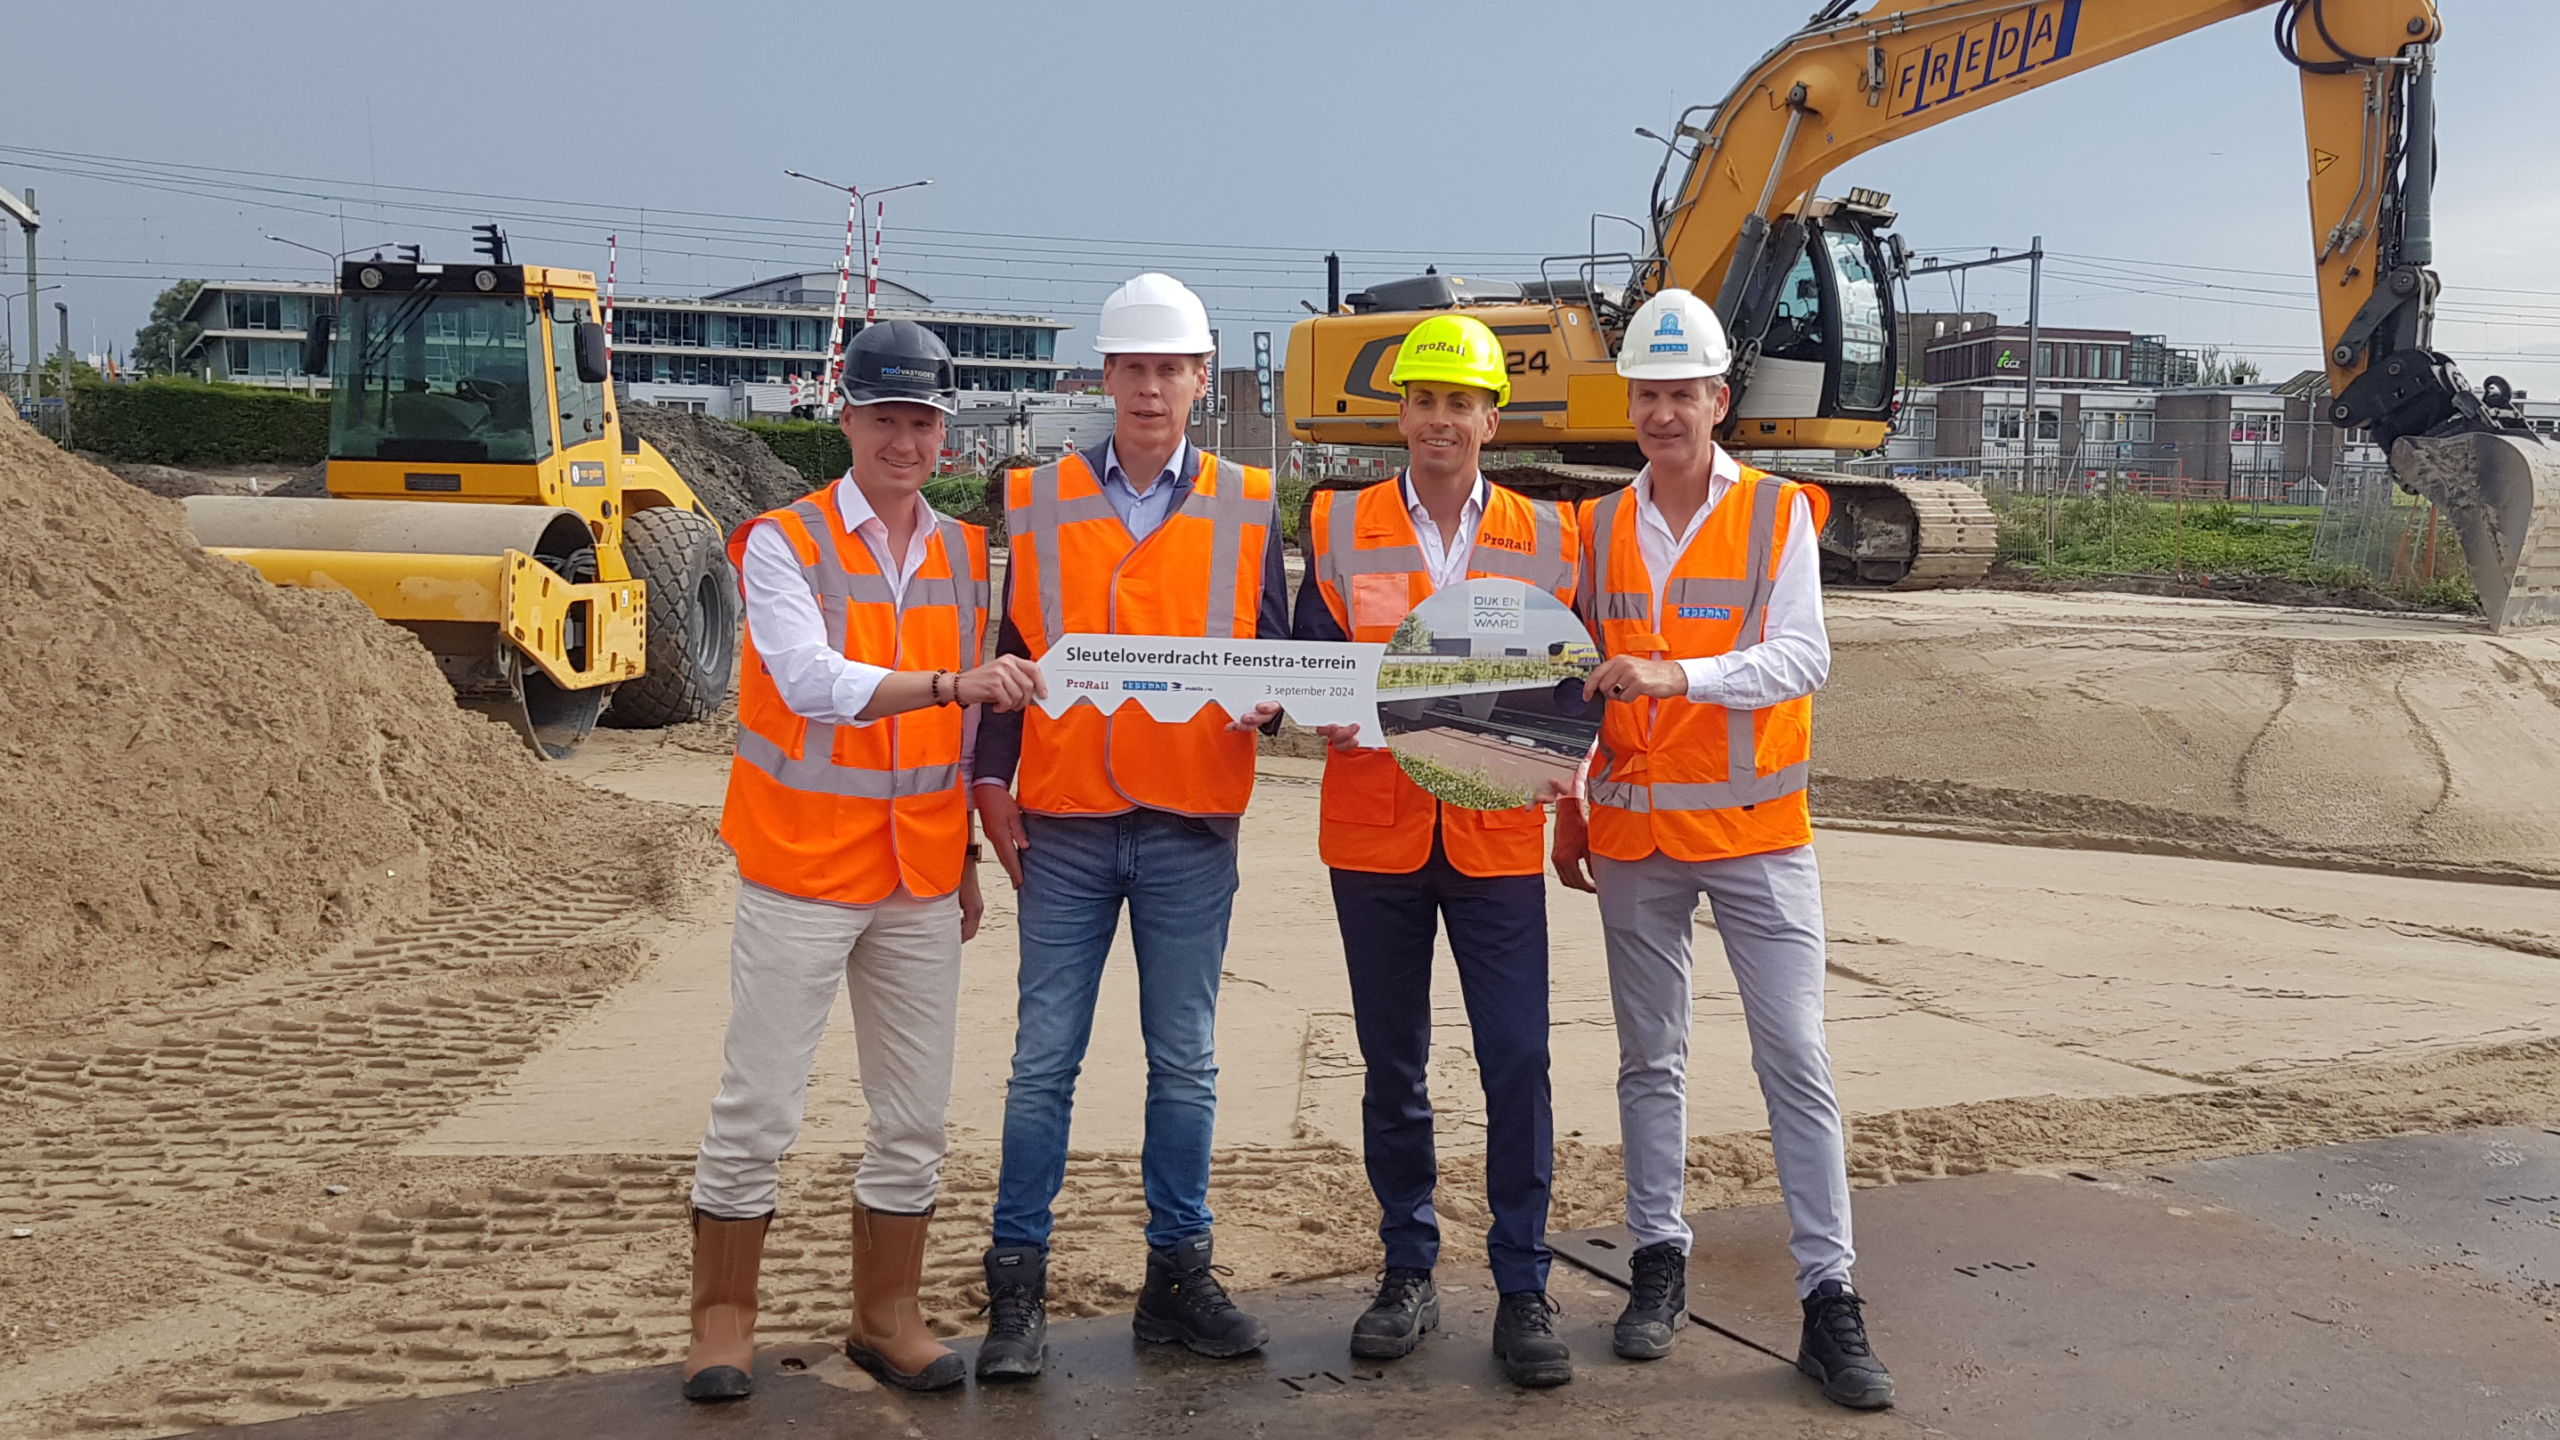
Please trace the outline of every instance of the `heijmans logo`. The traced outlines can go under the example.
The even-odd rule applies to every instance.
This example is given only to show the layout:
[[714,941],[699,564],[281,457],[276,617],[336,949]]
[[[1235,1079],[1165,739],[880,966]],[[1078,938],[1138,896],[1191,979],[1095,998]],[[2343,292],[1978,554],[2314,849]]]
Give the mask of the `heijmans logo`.
[[1666,310],[1659,318],[1654,340],[1649,345],[1649,352],[1656,354],[1671,353],[1688,354],[1691,348],[1685,339],[1667,340],[1659,338],[1665,336],[1684,337],[1684,332],[1676,313]]
[[1732,611],[1728,606],[1682,605],[1676,608],[1678,618],[1689,620],[1711,620],[1720,621],[1732,619]]
[[1125,679],[1120,682],[1123,691],[1168,691],[1173,688],[1169,683],[1162,681],[1132,680]]

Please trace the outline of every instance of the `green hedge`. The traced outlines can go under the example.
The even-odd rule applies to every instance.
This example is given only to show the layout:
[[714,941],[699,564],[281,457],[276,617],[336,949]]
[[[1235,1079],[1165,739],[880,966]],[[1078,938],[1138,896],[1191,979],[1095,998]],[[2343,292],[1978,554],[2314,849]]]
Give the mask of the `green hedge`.
[[321,462],[327,454],[329,400],[272,389],[209,383],[180,378],[161,378],[133,384],[84,384],[75,387],[72,403],[75,448],[96,452],[118,462],[175,465],[282,464],[301,466]]
[[808,420],[763,421],[745,421],[741,427],[757,435],[776,456],[800,472],[813,487],[825,485],[845,473],[850,465],[849,447],[841,431],[831,422]]

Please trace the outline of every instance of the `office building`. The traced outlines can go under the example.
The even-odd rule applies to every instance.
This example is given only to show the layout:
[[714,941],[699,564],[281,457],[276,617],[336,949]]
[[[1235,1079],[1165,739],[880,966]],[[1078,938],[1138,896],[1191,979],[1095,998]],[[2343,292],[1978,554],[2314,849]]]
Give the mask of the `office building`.
[[[778,276],[696,298],[629,296],[617,298],[613,327],[613,373],[631,399],[737,418],[783,416],[791,410],[789,379],[824,375],[838,272],[822,270]],[[215,281],[206,283],[184,317],[204,330],[180,359],[180,369],[217,381],[290,388],[327,388],[327,377],[303,377],[299,354],[310,318],[334,308],[335,286],[317,281]],[[952,351],[960,390],[1003,394],[1053,392],[1070,365],[1057,357],[1058,337],[1069,325],[1037,316],[970,311],[938,306],[921,292],[885,278],[879,282],[878,316],[914,320],[937,334]],[[862,277],[856,275],[848,296],[848,335],[862,327]]]
[[[694,299],[647,296],[618,297],[614,311],[614,374],[635,401],[696,409],[733,418],[786,415],[791,407],[789,381],[823,376],[839,275],[832,269],[777,276]],[[965,392],[1050,392],[1069,365],[1057,357],[1057,337],[1068,324],[1034,316],[947,309],[910,287],[883,278],[879,283],[879,318],[913,320],[939,336],[953,353],[959,388]],[[856,274],[848,293],[848,337],[862,327],[863,279]]]
[[[317,281],[206,281],[182,317],[182,322],[202,327],[198,336],[177,359],[176,370],[210,380],[274,388],[307,389],[301,366],[301,348],[312,316],[334,312],[336,285]],[[167,357],[137,356],[136,361],[158,366]],[[327,388],[327,377],[307,381],[309,387]]]

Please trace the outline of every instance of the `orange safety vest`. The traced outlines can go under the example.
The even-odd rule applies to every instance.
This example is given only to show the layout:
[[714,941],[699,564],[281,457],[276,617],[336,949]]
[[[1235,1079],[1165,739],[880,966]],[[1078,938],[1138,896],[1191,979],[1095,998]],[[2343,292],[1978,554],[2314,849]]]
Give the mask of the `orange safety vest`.
[[[1204,452],[1191,491],[1143,542],[1134,537],[1103,495],[1099,478],[1081,454],[1070,452],[1052,464],[1007,472],[1010,617],[1034,661],[1063,635],[1078,633],[1211,638],[1256,636],[1268,536],[1275,522],[1273,481],[1268,470],[1226,463]],[[1228,730],[1229,716],[1207,704],[1180,723],[1158,722],[1134,704],[1106,714],[1083,703],[1054,718],[1035,708],[1026,712],[1017,788],[1018,803],[1027,810],[1058,815],[1113,815],[1141,806],[1184,815],[1241,815],[1253,789],[1257,736]]]
[[[1436,823],[1450,864],[1464,874],[1480,877],[1540,874],[1545,808],[1535,804],[1498,812],[1444,806],[1405,775],[1389,750],[1373,747],[1348,754],[1328,749],[1321,799],[1320,856],[1332,868],[1375,873],[1410,874],[1428,862]],[[1308,574],[1340,628],[1354,641],[1385,643],[1408,613],[1436,589],[1409,514],[1402,477],[1361,490],[1351,504],[1339,504],[1340,491],[1315,493],[1307,531],[1313,547]],[[1524,580],[1572,604],[1579,555],[1578,530],[1573,513],[1489,484],[1487,503],[1469,559],[1468,577]]]
[[[849,904],[876,904],[902,886],[919,899],[948,894],[960,883],[970,824],[961,761],[963,711],[957,704],[914,710],[863,726],[815,723],[789,711],[758,652],[749,626],[739,690],[739,730],[720,831],[746,881],[801,898]],[[844,528],[836,497],[843,480],[765,516],[793,546],[824,618],[830,643],[849,659],[893,669],[958,671],[980,653],[990,598],[984,530],[946,518],[939,521],[923,563],[898,599],[866,542]],[[732,564],[742,569],[750,522],[728,540]]]
[[[1807,695],[1751,712],[1677,699],[1608,703],[1587,787],[1592,852],[1621,861],[1639,860],[1658,850],[1685,861],[1708,861],[1790,848],[1811,842],[1808,801],[1811,698]],[[1632,487],[1581,505],[1581,524],[1587,537],[1580,594],[1583,617],[1599,637],[1603,654],[1671,658],[1713,657],[1760,643],[1776,571],[1788,543],[1816,544],[1816,535],[1790,537],[1794,496],[1805,494],[1817,534],[1828,514],[1828,498],[1820,488],[1743,467],[1678,560],[1664,586],[1662,616],[1655,616],[1653,586],[1637,540],[1638,509]]]

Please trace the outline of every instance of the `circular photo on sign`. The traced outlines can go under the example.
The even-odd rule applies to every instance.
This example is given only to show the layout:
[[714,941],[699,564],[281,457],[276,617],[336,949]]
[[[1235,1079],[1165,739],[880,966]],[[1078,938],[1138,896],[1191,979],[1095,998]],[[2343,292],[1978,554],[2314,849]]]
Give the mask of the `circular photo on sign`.
[[1436,592],[1408,614],[1391,637],[1378,674],[1377,701],[1387,744],[1407,776],[1443,802],[1471,810],[1508,810],[1531,802],[1545,781],[1568,784],[1598,737],[1601,705],[1583,701],[1582,684],[1601,658],[1589,632],[1570,608],[1536,586],[1512,579],[1471,579]]

